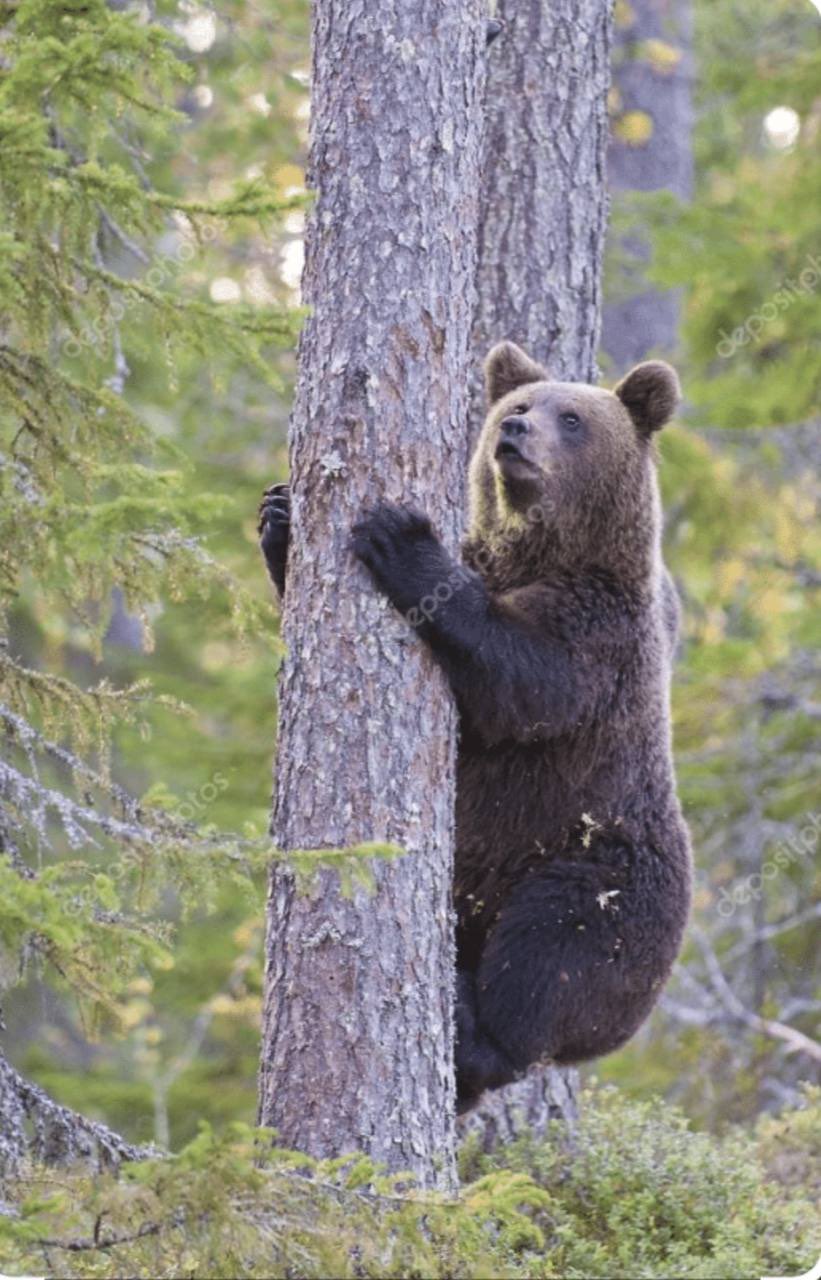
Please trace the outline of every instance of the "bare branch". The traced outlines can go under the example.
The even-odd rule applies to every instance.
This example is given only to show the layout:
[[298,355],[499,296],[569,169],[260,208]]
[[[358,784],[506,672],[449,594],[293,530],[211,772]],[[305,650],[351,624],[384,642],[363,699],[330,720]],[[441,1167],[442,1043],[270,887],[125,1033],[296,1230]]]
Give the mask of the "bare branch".
[[121,1163],[161,1157],[164,1153],[154,1146],[135,1147],[105,1125],[88,1119],[56,1103],[41,1089],[21,1076],[0,1052],[0,1116],[3,1122],[0,1137],[0,1174],[12,1174],[25,1156],[47,1165],[67,1165],[81,1162],[100,1170],[118,1167]]
[[693,933],[703,957],[712,989],[726,1010],[741,1023],[760,1033],[782,1041],[788,1045],[788,1052],[802,1052],[817,1062],[821,1062],[821,1044],[797,1029],[776,1020],[765,1018],[750,1011],[740,1002],[727,981],[714,950],[701,930],[694,929]]
[[70,1252],[93,1251],[105,1251],[121,1245],[133,1243],[146,1237],[157,1235],[164,1227],[175,1224],[149,1223],[143,1225],[134,1233],[95,1239],[61,1240],[57,1239],[38,1239],[33,1243],[44,1248],[54,1248]]
[[821,918],[821,902],[807,909],[779,922],[775,922],[760,929],[750,936],[741,940],[728,950],[726,954],[726,960],[734,959],[749,950],[757,944],[792,930],[812,921]]

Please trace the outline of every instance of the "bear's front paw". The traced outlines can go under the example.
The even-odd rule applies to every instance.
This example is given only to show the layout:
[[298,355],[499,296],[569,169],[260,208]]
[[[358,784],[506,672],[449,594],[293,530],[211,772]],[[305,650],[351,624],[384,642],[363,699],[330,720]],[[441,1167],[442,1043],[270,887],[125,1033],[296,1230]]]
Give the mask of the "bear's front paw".
[[440,550],[430,522],[424,514],[413,509],[382,503],[364,514],[352,528],[351,547],[353,553],[371,573],[377,585],[398,609],[406,611],[414,607],[424,590],[431,559]]
[[258,532],[260,536],[260,545],[270,575],[280,594],[284,595],[288,544],[290,528],[290,492],[288,484],[280,483],[270,487],[265,491],[259,510]]
[[355,555],[370,569],[400,556],[407,548],[407,543],[422,537],[433,537],[431,522],[425,515],[412,508],[402,507],[384,502],[365,512],[352,528],[352,548]]

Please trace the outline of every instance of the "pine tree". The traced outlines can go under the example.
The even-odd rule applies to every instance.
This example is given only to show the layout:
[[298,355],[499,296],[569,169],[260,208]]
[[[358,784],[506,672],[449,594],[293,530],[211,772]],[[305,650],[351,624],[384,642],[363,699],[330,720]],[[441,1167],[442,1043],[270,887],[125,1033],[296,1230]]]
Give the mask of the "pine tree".
[[[603,250],[607,216],[606,166],[607,122],[606,102],[610,76],[611,11],[597,0],[562,0],[547,6],[539,0],[500,0],[495,11],[505,25],[489,57],[477,279],[477,302],[473,325],[474,431],[485,414],[484,389],[478,386],[480,365],[491,344],[504,338],[518,342],[557,378],[588,383],[597,381],[596,357],[601,316]],[[481,1131],[486,1146],[507,1139],[524,1127],[543,1134],[550,1119],[573,1117],[578,1086],[577,1071],[534,1068],[524,1080],[486,1096],[478,1113],[467,1119],[467,1128]]]
[[[0,262],[0,498],[0,717],[3,747],[0,775],[0,937],[6,980],[37,963],[80,1000],[88,1022],[115,1016],[126,981],[145,964],[166,964],[169,930],[151,914],[158,893],[171,884],[187,899],[201,901],[224,874],[247,876],[260,847],[238,839],[201,838],[182,817],[138,800],[118,783],[112,763],[112,736],[120,724],[147,725],[148,707],[175,699],[155,696],[143,681],[119,686],[89,674],[118,607],[137,620],[148,643],[156,600],[225,591],[239,628],[260,620],[259,605],[204,548],[197,511],[209,496],[184,492],[181,454],[132,409],[125,395],[130,362],[148,358],[173,368],[178,353],[194,353],[216,372],[239,361],[269,383],[276,380],[263,353],[292,342],[295,317],[281,305],[224,308],[196,293],[186,296],[165,282],[232,221],[277,217],[296,205],[259,180],[241,181],[221,199],[180,195],[154,184],[146,157],[166,156],[185,117],[171,105],[190,76],[171,26],[112,9],[101,0],[22,0],[3,19],[0,95],[2,255]],[[3,1103],[20,1114],[45,1115],[48,1103],[4,1066]],[[50,669],[49,652],[62,645],[73,655],[68,673]],[[18,1156],[27,1134],[8,1111],[10,1130],[18,1135],[3,1156]]]

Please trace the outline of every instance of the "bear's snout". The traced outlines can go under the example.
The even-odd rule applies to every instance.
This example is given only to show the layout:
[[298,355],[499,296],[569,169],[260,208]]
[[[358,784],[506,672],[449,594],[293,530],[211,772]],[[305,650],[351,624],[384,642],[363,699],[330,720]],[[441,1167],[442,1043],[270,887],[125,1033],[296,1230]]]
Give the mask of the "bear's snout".
[[503,439],[517,438],[528,433],[530,429],[530,424],[527,418],[519,415],[512,415],[503,420],[500,428]]
[[530,431],[530,424],[525,417],[514,415],[503,420],[500,427],[500,438],[495,451],[495,459],[510,458],[524,459],[521,447],[524,439]]

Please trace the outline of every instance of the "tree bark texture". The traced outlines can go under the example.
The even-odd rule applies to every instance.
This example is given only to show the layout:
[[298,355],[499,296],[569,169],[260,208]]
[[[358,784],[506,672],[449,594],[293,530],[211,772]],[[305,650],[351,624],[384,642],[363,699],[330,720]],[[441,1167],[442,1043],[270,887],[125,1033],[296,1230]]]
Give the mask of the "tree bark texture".
[[[611,102],[612,126],[608,158],[608,180],[611,193],[666,190],[684,200],[691,199],[693,182],[692,11],[690,0],[633,0],[620,7],[615,29],[614,86]],[[645,276],[651,247],[639,228],[616,243],[613,250],[616,283],[604,309],[602,346],[618,375],[651,353],[671,356],[676,352],[681,304],[681,291],[648,287]]]
[[460,1139],[478,1133],[482,1149],[489,1153],[498,1146],[508,1144],[526,1131],[543,1137],[551,1121],[557,1122],[572,1132],[578,1119],[578,1073],[573,1069],[546,1068],[536,1065],[521,1079],[505,1087],[485,1094],[479,1106],[459,1118],[458,1129]]
[[[477,361],[494,342],[507,338],[520,344],[558,379],[595,382],[601,294],[601,263],[607,216],[605,177],[607,126],[606,103],[610,71],[611,17],[609,0],[499,0],[495,10],[506,26],[489,51],[486,123],[479,240],[478,299],[472,338]],[[474,430],[478,430],[483,414],[480,383],[474,375]]]
[[[495,13],[506,25],[489,52],[486,97],[486,126],[480,219],[477,307],[473,327],[474,367],[473,428],[477,431],[485,411],[477,373],[490,345],[506,337],[518,343],[560,380],[595,382],[601,303],[602,262],[607,218],[606,168],[607,108],[612,30],[608,0],[499,0]],[[485,1147],[507,1140],[524,1127],[541,1134],[554,1117],[573,1123],[578,1080],[576,1070],[535,1068],[521,1081],[486,1096],[477,1110],[460,1122],[460,1132],[483,1129]]]
[[312,311],[301,338],[299,379],[291,426],[292,517],[284,630],[288,653],[281,681],[274,835],[280,849],[342,848],[373,839],[395,842],[407,855],[376,867],[377,894],[345,900],[328,872],[311,898],[296,894],[290,874],[276,868],[271,879],[260,1095],[260,1121],[277,1129],[280,1143],[321,1157],[359,1150],[430,1185],[450,1186],[454,1180],[451,880],[452,876],[455,711],[443,680],[409,627],[377,595],[347,550],[351,523],[379,497],[424,507],[446,543],[456,550],[463,521],[471,317],[474,296],[485,50],[484,0],[387,0],[316,0],[313,19],[313,80],[310,182],[318,192],[307,235],[304,296]]

